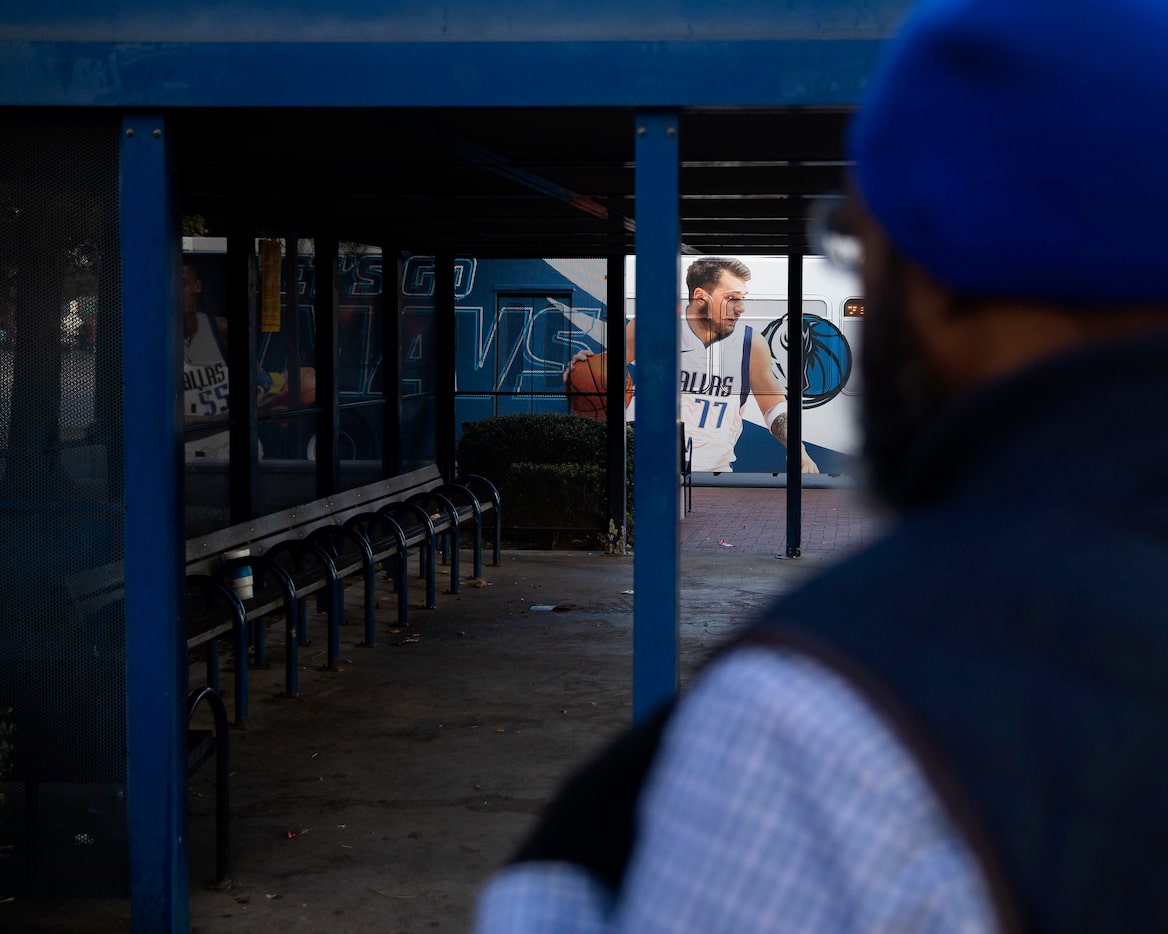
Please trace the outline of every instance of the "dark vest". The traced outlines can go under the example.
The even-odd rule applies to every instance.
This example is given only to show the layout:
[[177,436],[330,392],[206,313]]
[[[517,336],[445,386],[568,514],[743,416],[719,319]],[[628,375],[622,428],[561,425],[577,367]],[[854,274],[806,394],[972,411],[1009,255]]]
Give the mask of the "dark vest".
[[[808,652],[834,668],[865,694],[905,741],[985,866],[999,910],[1010,927],[1046,932],[1168,930],[1168,342],[1143,339],[1060,361],[972,399],[906,459],[906,478],[919,502],[886,539],[776,602],[738,641]],[[668,708],[635,729],[570,781],[518,858],[573,858],[618,888],[634,832],[635,800],[669,713]]]

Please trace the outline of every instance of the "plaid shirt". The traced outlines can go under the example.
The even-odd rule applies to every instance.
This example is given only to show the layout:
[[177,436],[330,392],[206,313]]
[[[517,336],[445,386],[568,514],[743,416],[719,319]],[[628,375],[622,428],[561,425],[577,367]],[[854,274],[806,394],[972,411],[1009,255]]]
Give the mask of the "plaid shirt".
[[565,863],[526,863],[509,867],[490,880],[478,902],[474,928],[479,934],[541,932],[720,932],[804,931],[987,932],[997,930],[992,908],[978,865],[912,759],[884,723],[846,682],[808,658],[757,648],[743,648],[716,663],[695,684],[669,725],[639,801],[637,837],[620,893],[612,893],[578,866]]

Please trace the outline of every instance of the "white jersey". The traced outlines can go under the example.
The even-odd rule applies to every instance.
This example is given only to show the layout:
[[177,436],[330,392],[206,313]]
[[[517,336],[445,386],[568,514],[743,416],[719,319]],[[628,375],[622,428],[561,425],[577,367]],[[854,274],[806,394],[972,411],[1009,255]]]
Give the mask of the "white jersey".
[[742,431],[742,410],[750,390],[750,363],[753,329],[747,325],[737,326],[730,336],[707,347],[684,320],[680,336],[680,411],[687,435],[693,442],[692,470],[728,473],[735,458],[735,446]]
[[[226,361],[213,330],[214,324],[208,320],[203,320],[184,348],[184,412],[186,416],[226,416],[228,412],[228,374]],[[205,319],[210,316],[199,315]]]
[[[226,419],[229,411],[229,389],[227,365],[214,330],[214,324],[208,315],[201,314],[198,329],[186,345],[184,356],[184,417],[220,417]],[[203,436],[185,444],[186,458],[203,457],[222,459],[228,458],[229,432],[224,431]]]

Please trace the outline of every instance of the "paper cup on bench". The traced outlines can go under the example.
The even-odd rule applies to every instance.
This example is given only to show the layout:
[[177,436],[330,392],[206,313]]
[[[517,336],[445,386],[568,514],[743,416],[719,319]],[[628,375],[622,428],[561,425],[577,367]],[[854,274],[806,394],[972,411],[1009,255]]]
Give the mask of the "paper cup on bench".
[[[232,570],[232,583],[237,594],[242,601],[252,598],[254,592],[253,585],[253,573],[250,565],[238,566]],[[239,558],[250,557],[250,548],[243,548],[223,553],[224,561]]]

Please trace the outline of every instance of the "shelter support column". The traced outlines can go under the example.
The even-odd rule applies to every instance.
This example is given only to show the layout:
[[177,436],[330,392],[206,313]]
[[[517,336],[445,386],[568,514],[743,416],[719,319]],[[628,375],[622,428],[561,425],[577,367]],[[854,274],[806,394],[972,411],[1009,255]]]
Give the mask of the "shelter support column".
[[401,444],[400,432],[402,423],[401,360],[402,340],[400,298],[402,294],[402,253],[397,237],[388,237],[383,245],[382,332],[382,383],[384,400],[382,426],[383,471],[385,476],[394,476],[402,471]]
[[801,556],[801,508],[802,476],[801,469],[803,372],[804,368],[802,335],[803,329],[803,256],[801,252],[791,252],[788,263],[788,354],[787,371],[789,375],[787,388],[788,414],[788,439],[786,462],[787,482],[786,489],[787,505],[786,542],[785,557],[792,558]]
[[173,215],[167,124],[160,114],[128,113],[123,118],[119,184],[123,299],[122,335],[124,368],[123,413],[125,453],[125,556],[133,571],[125,576],[125,606],[127,690],[127,818],[130,854],[131,924],[133,932],[187,931],[190,923],[186,831],[186,734],[185,711],[186,657],[179,598],[183,569],[181,526],[181,342],[176,328],[177,230]]
[[316,288],[314,304],[316,322],[316,402],[319,408],[317,426],[317,495],[322,498],[339,490],[339,453],[340,415],[337,368],[339,363],[338,344],[337,287],[338,240],[331,230],[317,232],[315,239],[315,276]]
[[231,217],[227,245],[227,307],[229,340],[227,353],[232,405],[231,410],[230,446],[231,522],[241,522],[254,516],[258,482],[258,415],[255,395],[256,325],[256,300],[255,225],[249,214]]
[[627,500],[626,470],[625,371],[626,362],[624,297],[625,291],[625,258],[623,254],[609,257],[607,263],[607,326],[606,341],[608,373],[606,455],[608,485],[607,492],[609,527],[609,552],[624,555],[627,549],[626,506]]
[[456,455],[455,445],[456,419],[455,395],[456,391],[456,345],[454,255],[447,253],[435,254],[434,294],[436,374],[437,378],[436,395],[436,463],[443,477],[448,481],[453,479]]
[[678,294],[680,240],[678,114],[666,111],[646,111],[635,114],[636,283],[638,332],[652,340],[641,339],[637,365],[637,411],[634,451],[634,486],[635,514],[633,714],[638,722],[675,695],[678,687],[680,538],[678,513],[680,458],[678,441],[679,401],[679,323]]

